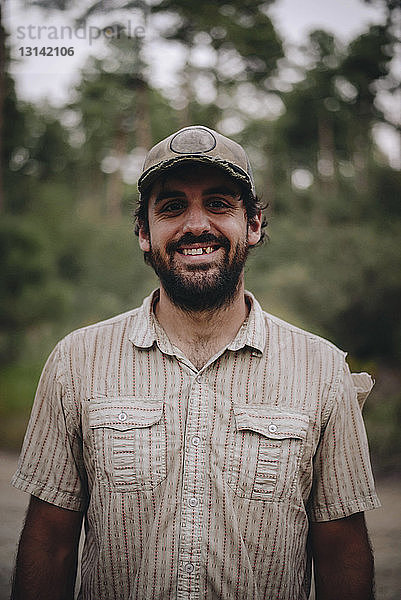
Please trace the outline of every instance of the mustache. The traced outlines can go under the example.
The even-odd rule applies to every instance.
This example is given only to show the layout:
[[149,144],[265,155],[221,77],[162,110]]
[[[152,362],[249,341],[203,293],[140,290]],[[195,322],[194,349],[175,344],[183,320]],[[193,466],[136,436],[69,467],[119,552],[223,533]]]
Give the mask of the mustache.
[[181,246],[188,244],[207,244],[212,243],[217,244],[221,246],[227,250],[229,250],[231,245],[228,239],[224,236],[216,236],[212,234],[208,233],[203,234],[196,236],[189,232],[182,236],[179,240],[170,242],[166,244],[166,253],[172,254]]

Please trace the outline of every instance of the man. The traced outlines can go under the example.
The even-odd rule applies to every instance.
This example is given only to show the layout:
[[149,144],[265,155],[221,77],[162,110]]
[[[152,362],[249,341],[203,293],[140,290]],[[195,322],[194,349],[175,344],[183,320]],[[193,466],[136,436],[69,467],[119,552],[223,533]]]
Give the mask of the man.
[[255,298],[244,290],[244,266],[249,248],[261,241],[263,223],[248,159],[240,145],[203,126],[182,129],[156,145],[148,154],[138,185],[140,194],[136,228],[141,248],[160,279],[160,287],[138,309],[68,335],[53,351],[42,374],[14,485],[32,495],[19,547],[13,599],[69,599],[73,596],[81,522],[84,516],[85,533],[79,598],[87,600],[142,599],[302,600],[308,598],[312,555],[318,599],[371,600],[373,563],[362,511],[379,506],[374,489],[359,401],[370,391],[371,380],[365,373],[352,379],[342,352],[326,341],[264,313]]

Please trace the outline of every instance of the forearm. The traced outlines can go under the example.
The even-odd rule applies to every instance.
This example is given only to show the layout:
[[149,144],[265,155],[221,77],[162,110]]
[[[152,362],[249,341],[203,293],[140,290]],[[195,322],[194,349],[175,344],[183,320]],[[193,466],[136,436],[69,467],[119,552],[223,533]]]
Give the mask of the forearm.
[[312,528],[312,544],[316,591],[316,600],[374,600],[374,561],[365,525],[363,513],[358,513],[347,518],[331,522],[314,524]]
[[77,568],[79,540],[83,514],[60,508],[42,501],[32,496],[20,540],[14,577],[11,600],[73,600]]
[[74,590],[77,568],[78,553],[76,548],[65,548],[44,542],[43,538],[37,539],[28,532],[23,532],[18,552],[13,584],[11,600],[72,600],[74,596]]
[[373,569],[373,559],[371,554],[367,555],[345,555],[329,561],[315,561],[315,576],[316,600],[353,600],[374,600]]

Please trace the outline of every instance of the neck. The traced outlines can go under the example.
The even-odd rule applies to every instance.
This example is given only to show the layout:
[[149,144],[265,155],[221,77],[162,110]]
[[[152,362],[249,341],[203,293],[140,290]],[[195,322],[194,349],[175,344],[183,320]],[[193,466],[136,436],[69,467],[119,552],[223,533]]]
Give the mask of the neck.
[[155,309],[156,316],[173,344],[182,350],[185,354],[189,348],[198,349],[207,347],[208,358],[229,343],[235,336],[248,314],[248,307],[245,300],[243,278],[239,283],[237,292],[231,302],[217,309],[202,311],[186,311],[175,305],[161,286],[160,291],[160,297]]

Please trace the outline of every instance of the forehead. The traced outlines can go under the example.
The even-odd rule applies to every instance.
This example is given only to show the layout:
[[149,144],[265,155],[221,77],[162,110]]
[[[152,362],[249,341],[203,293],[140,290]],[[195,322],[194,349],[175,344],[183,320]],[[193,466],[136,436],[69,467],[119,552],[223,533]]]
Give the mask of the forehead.
[[190,164],[185,166],[177,166],[159,177],[152,185],[149,196],[150,198],[155,197],[161,192],[168,191],[182,191],[184,194],[187,189],[196,188],[200,191],[206,193],[210,189],[218,188],[225,189],[230,193],[237,195],[241,193],[241,186],[235,179],[221,169],[217,167],[205,165]]

